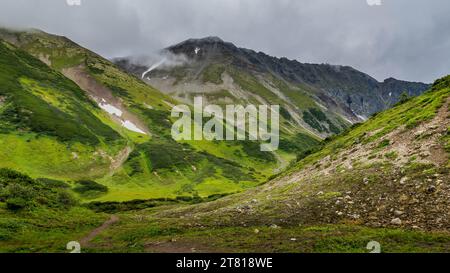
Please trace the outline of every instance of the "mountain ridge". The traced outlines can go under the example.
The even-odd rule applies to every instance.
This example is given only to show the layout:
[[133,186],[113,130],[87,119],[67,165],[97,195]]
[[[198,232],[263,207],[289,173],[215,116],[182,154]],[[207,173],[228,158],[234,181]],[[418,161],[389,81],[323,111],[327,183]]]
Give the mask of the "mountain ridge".
[[[404,92],[409,96],[417,96],[429,88],[428,84],[404,81],[388,78],[381,82],[349,66],[343,66],[324,64],[306,64],[284,58],[273,57],[261,52],[238,47],[217,37],[208,37],[197,39],[190,39],[166,48],[162,50],[163,54],[170,54],[186,57],[188,61],[173,67],[157,66],[148,73],[146,81],[151,85],[182,101],[187,94],[197,92],[191,89],[196,87],[206,94],[212,94],[217,93],[218,89],[244,89],[244,93],[251,97],[259,96],[258,90],[265,90],[263,96],[267,103],[274,103],[274,99],[267,99],[271,94],[275,93],[275,97],[281,97],[281,104],[285,104],[288,111],[292,116],[303,116],[303,111],[309,109],[292,109],[298,107],[298,100],[312,99],[312,101],[329,109],[328,113],[330,119],[337,119],[343,118],[352,123],[359,122],[376,113],[392,106],[397,103]],[[113,62],[126,71],[139,76],[150,67],[140,64],[134,65],[132,58],[115,58]],[[300,126],[305,127],[310,132],[326,136],[320,129],[312,128],[300,119],[296,118]],[[335,120],[332,125],[344,129],[340,122]],[[229,78],[234,82],[227,86],[222,84]],[[240,101],[239,95],[232,95],[233,100]],[[221,79],[225,74],[227,79]],[[297,98],[300,93],[303,98]],[[172,90],[180,90],[179,93]]]

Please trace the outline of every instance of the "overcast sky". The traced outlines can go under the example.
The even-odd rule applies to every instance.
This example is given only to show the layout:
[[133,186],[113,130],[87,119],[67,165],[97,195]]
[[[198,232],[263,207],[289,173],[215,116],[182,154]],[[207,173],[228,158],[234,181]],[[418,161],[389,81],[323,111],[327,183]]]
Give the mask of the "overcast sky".
[[[450,0],[382,0],[382,5],[369,6],[366,0],[81,0],[81,6],[71,6],[66,3],[75,0],[0,0],[0,25],[7,26],[39,28],[49,32],[66,36],[86,47],[108,58],[141,54],[154,51],[189,38],[198,38],[208,36],[218,36],[239,46],[249,48],[279,57],[286,57],[304,62],[350,65],[381,80],[391,76],[400,79],[430,82],[437,78],[450,73]],[[381,0],[367,0],[372,3]]]

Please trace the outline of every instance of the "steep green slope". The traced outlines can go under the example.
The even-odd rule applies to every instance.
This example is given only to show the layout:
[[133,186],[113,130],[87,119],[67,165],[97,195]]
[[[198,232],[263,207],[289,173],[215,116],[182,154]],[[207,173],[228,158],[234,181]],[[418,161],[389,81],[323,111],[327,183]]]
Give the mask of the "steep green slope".
[[[42,84],[40,78],[29,79],[21,76],[21,71],[16,75],[20,80],[20,87],[42,98],[37,104],[45,102],[56,109],[66,108],[59,90],[65,91],[64,86],[58,87],[59,83],[70,84],[91,108],[70,107],[78,123],[63,123],[67,126],[76,126],[68,130],[58,127],[45,130],[62,135],[53,141],[33,142],[24,137],[18,141],[11,133],[2,137],[1,141],[14,143],[21,149],[16,149],[16,154],[11,154],[6,151],[2,154],[6,159],[15,158],[0,166],[21,170],[35,177],[46,177],[70,180],[85,178],[93,179],[107,186],[108,190],[105,194],[93,195],[97,201],[122,201],[138,199],[189,197],[234,193],[258,185],[286,165],[287,161],[295,157],[292,152],[297,146],[285,144],[290,153],[284,152],[276,157],[269,153],[260,153],[258,143],[248,142],[209,142],[205,141],[180,143],[173,141],[170,132],[173,121],[170,117],[170,111],[177,102],[133,76],[123,72],[110,62],[98,55],[85,49],[66,38],[52,35],[39,31],[12,31],[2,29],[0,33],[0,37],[41,60],[31,58],[37,67],[43,67],[45,71],[59,76]],[[100,148],[107,140],[104,132],[97,132],[101,137],[89,135],[90,130],[83,131],[83,124],[108,128],[120,142],[120,146]],[[78,150],[68,150],[65,143],[77,138],[90,139],[89,146],[70,145]],[[121,117],[99,110],[99,105],[111,105],[123,113]],[[78,171],[70,165],[81,162],[89,163],[88,154],[93,158],[88,173],[84,168]],[[121,125],[126,120],[130,121],[147,134],[127,130]],[[90,124],[82,114],[90,111],[100,124]],[[316,145],[318,141],[307,135],[298,135],[309,145]],[[68,116],[54,115],[55,120],[70,120]],[[54,176],[52,172],[46,173],[54,165],[60,165],[53,171],[62,174]],[[97,167],[94,163],[96,157],[103,159],[101,167]],[[41,121],[30,123],[34,126],[44,126]],[[58,126],[62,122],[51,121],[52,126]],[[39,152],[39,156],[33,157],[29,156],[35,151]],[[12,123],[17,124],[23,119],[19,117]],[[71,131],[76,131],[77,135],[72,139]],[[14,126],[11,132],[20,130]],[[32,167],[41,170],[35,172]],[[13,68],[13,61],[8,65]],[[55,146],[51,150],[47,146]],[[9,62],[5,56],[4,61]]]
[[23,51],[1,41],[0,46],[0,86],[1,146],[0,151],[2,166],[24,171],[34,176],[62,178],[91,177],[97,177],[109,169],[108,159],[99,155],[94,157],[95,150],[103,150],[106,155],[114,156],[125,143],[118,133],[103,123],[98,117],[101,113],[100,109],[72,82],[59,73],[50,69],[46,65]]

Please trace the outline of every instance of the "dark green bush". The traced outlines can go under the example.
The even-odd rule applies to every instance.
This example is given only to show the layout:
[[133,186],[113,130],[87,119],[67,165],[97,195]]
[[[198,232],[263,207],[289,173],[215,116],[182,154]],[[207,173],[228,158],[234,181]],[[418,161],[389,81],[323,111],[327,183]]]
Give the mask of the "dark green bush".
[[47,185],[41,181],[35,180],[21,173],[8,169],[0,169],[0,202],[4,202],[7,208],[11,210],[31,209],[35,207],[42,206],[64,209],[68,208],[76,204],[75,200],[68,192],[63,189]]
[[8,198],[6,201],[7,209],[14,211],[20,210],[25,208],[28,207],[29,207],[30,203],[26,200],[24,198],[18,197],[17,198],[11,197],[13,198]]
[[248,141],[243,141],[241,142],[243,150],[248,156],[252,157],[261,161],[270,162],[276,162],[276,158],[275,157],[272,153],[268,152],[261,151],[261,143],[256,141],[250,141],[246,140]]
[[98,183],[94,181],[88,180],[81,180],[76,182],[76,187],[75,185],[74,191],[81,194],[84,194],[91,191],[97,192],[104,193],[108,192],[108,188],[105,186]]
[[304,111],[303,114],[303,120],[314,129],[318,131],[319,132],[325,132],[326,130],[316,119],[309,111]]

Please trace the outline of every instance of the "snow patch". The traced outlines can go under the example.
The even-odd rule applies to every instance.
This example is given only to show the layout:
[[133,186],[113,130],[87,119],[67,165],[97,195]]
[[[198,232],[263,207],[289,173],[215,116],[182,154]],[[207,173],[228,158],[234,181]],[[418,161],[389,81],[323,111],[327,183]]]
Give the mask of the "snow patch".
[[146,133],[137,127],[135,124],[128,120],[124,120],[126,121],[120,121],[122,122],[122,126],[126,128],[131,131],[139,133],[147,135],[146,134]]
[[352,124],[356,123],[352,121],[344,115],[339,115],[339,116],[349,123]]
[[361,115],[357,115],[358,118],[364,121],[367,121],[369,119],[366,117]]
[[98,103],[99,107],[108,113],[119,118],[120,121],[122,126],[131,131],[132,131],[146,135],[147,133],[142,130],[138,127],[132,122],[128,120],[122,120],[121,118],[123,115],[123,111],[116,107],[112,105],[107,103],[105,99],[101,99],[102,102]]
[[367,119],[369,118],[362,115],[360,115],[356,113],[352,110],[352,113],[356,116],[361,120],[365,122],[365,121],[369,120]]
[[112,115],[114,115],[118,117],[121,117],[123,114],[123,112],[118,108],[110,104],[104,103],[105,101],[106,100],[102,99],[103,103],[99,103],[99,107],[107,112]]

